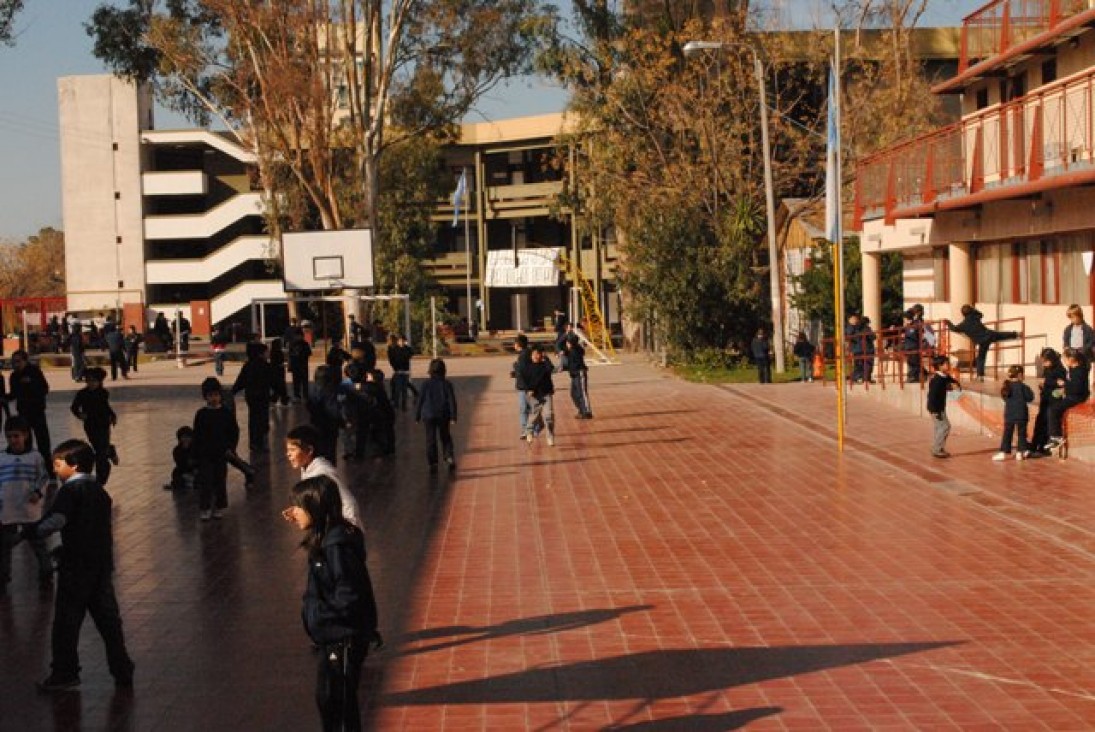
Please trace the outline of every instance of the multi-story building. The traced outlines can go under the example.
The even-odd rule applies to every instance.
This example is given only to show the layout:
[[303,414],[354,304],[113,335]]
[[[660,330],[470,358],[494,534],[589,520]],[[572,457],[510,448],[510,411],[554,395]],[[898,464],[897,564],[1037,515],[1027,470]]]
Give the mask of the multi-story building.
[[860,163],[857,173],[856,216],[862,224],[864,311],[875,317],[881,312],[879,276],[881,252],[902,252],[906,303],[923,302],[930,317],[955,319],[962,304],[972,303],[985,314],[986,321],[1013,319],[1006,329],[1015,329],[1021,321],[1031,347],[1060,346],[1067,305],[1091,306],[1093,299],[1092,259],[1095,248],[1095,66],[1095,9],[1085,0],[993,0],[963,20],[961,60],[956,75],[933,88],[936,94],[960,95],[963,116],[955,123],[882,151]]
[[[62,78],[59,83],[68,306],[83,313],[125,308],[128,321],[138,321],[140,312],[182,310],[191,315],[197,333],[204,324],[237,320],[250,327],[252,303],[286,299],[275,250],[266,234],[254,155],[227,135],[206,129],[155,130],[150,97],[125,81],[107,75]],[[565,124],[562,114],[463,125],[459,141],[446,152],[446,170],[438,173],[455,180],[467,170],[469,198],[458,227],[452,227],[454,213],[451,201],[437,202],[435,257],[426,266],[444,290],[447,308],[453,313],[478,316],[487,328],[504,330],[541,325],[556,309],[579,312],[573,286],[578,269],[591,283],[607,320],[617,322],[619,315],[614,283],[615,246],[603,236],[580,236],[572,214],[555,206],[563,175],[554,163],[556,136]]]

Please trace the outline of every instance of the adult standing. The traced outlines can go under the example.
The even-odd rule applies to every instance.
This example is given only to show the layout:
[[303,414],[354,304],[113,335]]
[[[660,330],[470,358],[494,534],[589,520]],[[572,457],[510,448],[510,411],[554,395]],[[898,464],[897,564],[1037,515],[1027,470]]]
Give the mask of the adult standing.
[[152,330],[164,352],[171,350],[171,328],[163,312],[159,312],[155,318]]
[[750,354],[754,363],[757,367],[759,384],[771,383],[771,360],[772,356],[771,343],[766,333],[763,329],[758,329],[757,333],[750,345]]
[[875,363],[876,347],[876,337],[869,317],[863,316],[861,324],[860,331],[863,344],[863,380],[867,383],[875,383],[873,376],[873,371]]
[[108,351],[110,361],[111,377],[111,381],[116,381],[119,370],[120,370],[124,379],[128,379],[128,360],[125,353],[125,338],[117,327],[112,326],[109,330],[104,327],[104,337]]
[[577,410],[576,419],[592,419],[592,415],[588,391],[588,367],[585,361],[585,349],[581,346],[579,337],[577,333],[572,332],[567,335],[566,341],[567,355],[567,369],[571,380],[570,395]]
[[46,398],[49,392],[49,386],[42,371],[37,365],[30,363],[27,352],[19,349],[12,356],[13,371],[10,384],[10,398],[16,402],[17,413],[27,420],[34,434],[35,446],[46,461],[47,466],[52,465],[51,440],[46,415]]
[[349,322],[349,345],[351,350],[358,347],[367,340],[366,328],[361,323],[357,322],[356,317],[353,313],[348,316]]
[[69,327],[69,349],[71,361],[71,374],[73,381],[80,382],[83,378],[83,374],[85,366],[84,357],[84,347],[82,329],[81,324],[77,321],[72,321]]
[[308,398],[308,371],[309,359],[313,351],[300,331],[300,336],[294,336],[288,343],[286,351],[289,370],[292,378],[293,398],[298,401]]
[[804,383],[813,381],[812,374],[812,363],[814,355],[816,349],[810,341],[804,331],[799,331],[793,350],[794,356],[799,360],[800,368],[800,380]]

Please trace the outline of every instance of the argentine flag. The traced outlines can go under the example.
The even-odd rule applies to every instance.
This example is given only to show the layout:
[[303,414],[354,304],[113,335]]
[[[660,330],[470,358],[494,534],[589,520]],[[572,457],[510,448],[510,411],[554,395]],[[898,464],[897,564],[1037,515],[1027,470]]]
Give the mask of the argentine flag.
[[466,168],[463,168],[457,187],[452,196],[452,204],[454,207],[454,217],[452,227],[456,229],[459,223],[461,210],[466,205],[467,191],[467,183]]

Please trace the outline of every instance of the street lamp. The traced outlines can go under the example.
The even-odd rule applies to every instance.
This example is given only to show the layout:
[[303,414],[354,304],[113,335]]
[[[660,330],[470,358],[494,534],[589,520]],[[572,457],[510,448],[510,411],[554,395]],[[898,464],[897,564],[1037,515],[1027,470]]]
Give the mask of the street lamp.
[[766,211],[770,267],[771,313],[773,325],[773,347],[775,354],[777,373],[785,370],[784,340],[780,294],[780,273],[775,226],[776,219],[766,97],[765,75],[764,68],[757,50],[753,46],[743,43],[726,43],[718,41],[693,40],[686,43],[682,49],[686,57],[692,57],[707,51],[720,51],[729,47],[738,47],[746,49],[752,54],[759,93],[766,200]]

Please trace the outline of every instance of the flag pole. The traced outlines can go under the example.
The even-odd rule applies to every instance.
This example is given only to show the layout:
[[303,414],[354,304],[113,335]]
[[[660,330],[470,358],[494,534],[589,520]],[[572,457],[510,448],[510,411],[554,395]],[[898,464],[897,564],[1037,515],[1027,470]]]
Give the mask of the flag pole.
[[828,221],[830,240],[835,250],[833,257],[834,267],[834,301],[835,321],[834,338],[836,365],[838,451],[842,452],[844,448],[844,433],[846,424],[847,386],[845,370],[843,327],[845,320],[845,298],[844,285],[845,267],[843,245],[843,222],[840,117],[841,86],[840,81],[840,31],[838,23],[834,28],[834,51],[831,71],[829,127],[828,142],[829,147],[827,185]]

